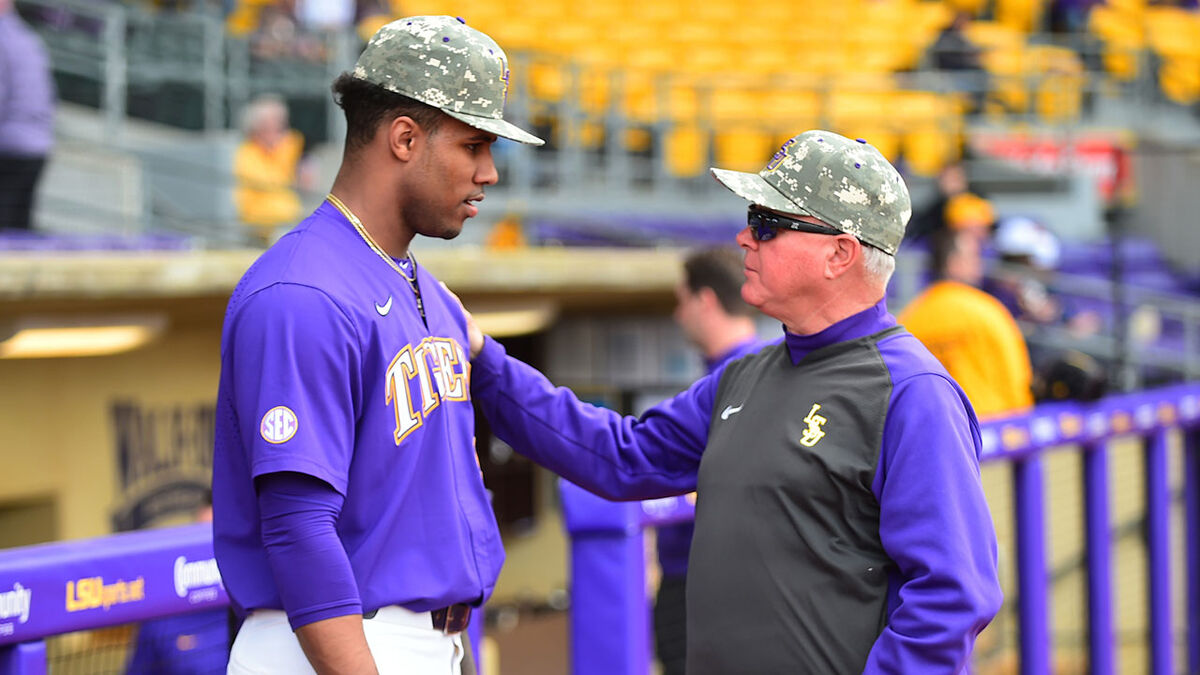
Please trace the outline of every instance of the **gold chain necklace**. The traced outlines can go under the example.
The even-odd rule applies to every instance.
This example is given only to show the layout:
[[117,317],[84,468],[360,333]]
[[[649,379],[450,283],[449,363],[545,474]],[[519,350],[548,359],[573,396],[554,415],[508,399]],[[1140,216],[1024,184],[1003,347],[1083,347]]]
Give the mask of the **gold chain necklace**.
[[413,273],[411,277],[398,265],[396,261],[379,246],[365,229],[361,221],[341,200],[330,192],[325,199],[343,214],[355,228],[357,232],[367,245],[387,264],[407,281],[414,294],[417,308],[423,322],[428,326],[420,290],[417,280],[417,264],[410,251],[407,255],[407,259],[411,265]]

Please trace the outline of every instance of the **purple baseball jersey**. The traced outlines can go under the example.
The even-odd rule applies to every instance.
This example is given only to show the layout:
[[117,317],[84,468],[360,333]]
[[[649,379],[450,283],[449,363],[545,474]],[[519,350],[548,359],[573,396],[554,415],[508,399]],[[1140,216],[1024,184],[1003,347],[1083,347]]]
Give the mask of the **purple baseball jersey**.
[[[411,285],[372,249],[354,227],[336,208],[327,202],[259,258],[236,287],[225,315],[214,458],[214,548],[223,579],[236,609],[283,608],[262,541],[254,477],[276,472],[298,472],[322,479],[346,498],[336,528],[352,567],[364,610],[396,603],[416,612],[462,602],[480,604],[491,594],[505,555],[475,452],[466,323],[453,298],[423,268],[416,271],[427,323],[422,321]],[[312,584],[322,583],[319,571],[312,571]]]

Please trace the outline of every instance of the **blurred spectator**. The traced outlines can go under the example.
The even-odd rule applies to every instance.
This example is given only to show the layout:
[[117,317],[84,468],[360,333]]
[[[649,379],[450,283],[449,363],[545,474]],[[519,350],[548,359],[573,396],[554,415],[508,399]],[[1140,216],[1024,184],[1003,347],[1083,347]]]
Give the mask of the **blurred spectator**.
[[905,241],[920,241],[946,227],[945,213],[946,205],[951,198],[968,191],[969,184],[965,167],[960,161],[945,165],[939,172],[936,179],[937,195],[924,209],[914,214],[905,232]]
[[234,171],[236,182],[235,199],[239,220],[253,228],[254,236],[262,243],[271,243],[278,227],[297,223],[301,214],[301,203],[295,188],[310,189],[313,181],[309,166],[301,161],[304,142],[302,135],[289,126],[288,110],[284,101],[277,96],[265,95],[255,99],[244,111],[243,126],[245,137],[235,154]]
[[983,276],[982,241],[969,232],[946,230],[934,236],[932,263],[937,280],[907,306],[898,319],[912,334],[922,341],[963,389],[979,417],[983,418],[1026,408],[1033,404],[1032,366],[1023,335],[1012,316],[998,300],[978,288]]
[[527,247],[527,241],[521,219],[514,213],[508,213],[500,220],[494,224],[488,233],[485,242],[485,246],[490,249],[518,249]]
[[310,61],[319,61],[325,58],[324,44],[319,38],[302,30],[296,12],[296,0],[239,0],[226,17],[226,25],[230,35],[249,39],[251,54],[257,59],[264,61],[288,60],[297,58]]
[[1096,311],[1078,311],[1071,303],[1051,292],[1046,279],[1057,267],[1061,250],[1059,239],[1041,223],[1024,216],[1012,216],[1000,220],[995,229],[994,247],[1001,263],[988,280],[985,290],[998,299],[1024,327],[1031,341],[1030,352],[1035,374],[1033,387],[1036,400],[1092,400],[1104,394],[1107,384],[1107,370],[1095,359],[1082,352],[1037,346],[1039,334],[1044,327],[1063,328],[1074,338],[1082,338],[1099,333],[1104,321]]
[[395,17],[406,15],[397,8],[394,14],[386,0],[361,0],[358,4],[358,11],[356,29],[360,40],[365,44],[380,27],[390,21]]
[[956,90],[966,93],[971,104],[969,112],[980,111],[987,88],[987,76],[983,66],[982,51],[966,34],[966,29],[972,18],[968,12],[958,11],[948,25],[941,31],[931,47],[931,56],[934,67],[939,70],[948,71]]
[[1081,337],[1092,334],[1101,328],[1100,317],[1093,312],[1079,312],[1050,292],[1045,279],[1057,267],[1061,248],[1057,237],[1041,223],[1024,216],[1013,216],[1002,219],[997,225],[994,236],[994,247],[1001,263],[986,286],[986,290],[1002,302],[1017,319],[1035,324],[1059,324]]
[[[229,611],[223,608],[173,616],[145,622],[139,627],[134,652],[126,670],[126,675],[219,675],[225,673],[229,649]],[[195,522],[212,522],[211,492],[195,514]]]
[[966,36],[966,29],[972,18],[968,12],[960,11],[955,13],[951,21],[939,34],[932,46],[932,54],[935,67],[940,70],[963,71],[982,70],[982,53],[979,47]]
[[265,60],[277,60],[289,58],[296,54],[298,46],[302,41],[291,5],[287,2],[279,1],[273,3],[265,4],[260,7],[257,14],[257,23],[251,36],[251,51],[257,58]]
[[294,0],[294,15],[300,27],[312,31],[343,31],[354,25],[357,9],[355,0]]
[[1093,6],[1101,4],[1103,0],[1053,0],[1047,6],[1047,24],[1051,32],[1058,33],[1082,33],[1087,29],[1089,14]]
[[990,201],[970,192],[963,192],[947,200],[944,211],[944,218],[946,226],[949,230],[968,234],[976,239],[981,245],[987,241],[989,237],[996,218],[994,209]]
[[47,52],[41,40],[19,17],[11,0],[0,0],[0,228],[33,229],[31,216],[37,187],[53,144],[53,126],[56,95]]
[[1052,359],[1035,372],[1033,388],[1036,402],[1066,400],[1093,401],[1104,396],[1108,389],[1108,371],[1093,357],[1077,350],[1067,350],[1066,352]]

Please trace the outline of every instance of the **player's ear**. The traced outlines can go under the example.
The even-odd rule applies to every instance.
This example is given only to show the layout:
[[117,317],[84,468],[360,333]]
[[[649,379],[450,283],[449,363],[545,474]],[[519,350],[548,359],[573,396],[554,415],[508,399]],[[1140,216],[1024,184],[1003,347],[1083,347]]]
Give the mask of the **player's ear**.
[[393,156],[402,161],[407,161],[411,158],[414,147],[418,141],[420,134],[420,128],[412,118],[407,116],[400,116],[393,119],[387,128],[387,139],[389,149]]
[[695,294],[706,308],[716,308],[720,307],[720,302],[715,292],[712,288],[706,286],[700,288]]

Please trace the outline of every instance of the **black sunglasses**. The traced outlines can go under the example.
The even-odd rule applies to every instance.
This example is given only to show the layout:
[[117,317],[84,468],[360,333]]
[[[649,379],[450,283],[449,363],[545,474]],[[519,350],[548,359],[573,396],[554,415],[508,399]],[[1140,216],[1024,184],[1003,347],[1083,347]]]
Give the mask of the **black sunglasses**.
[[756,241],[763,242],[773,239],[777,234],[776,230],[785,229],[818,234],[831,235],[845,234],[843,232],[834,228],[788,217],[751,206],[748,211],[747,220],[751,234]]

